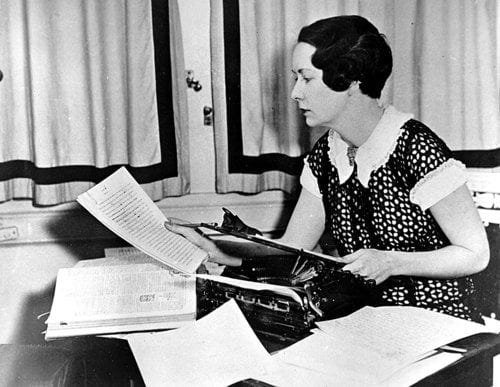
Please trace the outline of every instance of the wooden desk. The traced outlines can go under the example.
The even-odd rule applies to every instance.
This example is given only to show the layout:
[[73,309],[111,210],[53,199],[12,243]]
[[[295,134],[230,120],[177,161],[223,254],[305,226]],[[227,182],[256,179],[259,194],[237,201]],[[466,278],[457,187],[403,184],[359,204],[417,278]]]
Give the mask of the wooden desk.
[[467,351],[461,359],[447,367],[417,383],[417,387],[432,386],[492,386],[493,382],[493,357],[500,353],[500,335],[486,333],[482,333],[453,342],[450,346],[466,349]]
[[[43,346],[15,345],[0,345],[0,383],[16,381],[22,385],[31,385],[35,383],[53,386],[56,380],[59,386],[100,386],[104,385],[123,386],[145,386],[133,355],[127,342],[123,340],[92,337],[83,337],[50,342]],[[466,349],[466,353],[460,360],[417,383],[417,387],[432,386],[470,386],[479,387],[492,385],[493,369],[493,357],[500,352],[500,335],[490,334],[480,334],[453,342],[453,346]],[[232,386],[264,386],[267,384],[254,380],[246,380],[237,383]],[[269,349],[276,349],[286,344],[269,341],[264,338],[262,343]]]

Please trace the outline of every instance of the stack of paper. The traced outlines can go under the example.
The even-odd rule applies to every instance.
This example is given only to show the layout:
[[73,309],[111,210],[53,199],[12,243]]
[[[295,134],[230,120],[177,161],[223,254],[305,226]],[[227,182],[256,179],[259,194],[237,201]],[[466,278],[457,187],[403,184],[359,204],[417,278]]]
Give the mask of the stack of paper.
[[60,269],[57,276],[55,293],[50,315],[47,321],[47,330],[45,338],[48,340],[62,337],[175,328],[195,319],[196,315],[196,281],[194,277],[181,275],[168,270],[156,263],[129,263],[124,265],[123,258],[103,258],[74,268]]

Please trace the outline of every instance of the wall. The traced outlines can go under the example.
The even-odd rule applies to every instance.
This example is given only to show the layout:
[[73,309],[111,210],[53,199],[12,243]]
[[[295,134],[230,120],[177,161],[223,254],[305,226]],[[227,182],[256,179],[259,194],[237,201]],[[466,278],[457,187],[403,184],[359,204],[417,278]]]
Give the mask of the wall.
[[[33,208],[28,201],[13,201],[0,204],[0,235],[3,228],[16,227],[18,238],[14,240],[0,241],[0,343],[15,342],[39,342],[43,340],[44,318],[37,319],[38,315],[49,311],[57,270],[63,267],[71,267],[80,259],[102,257],[104,248],[124,244],[76,204],[69,204],[48,208]],[[195,77],[202,85],[201,92],[188,89],[191,177],[193,194],[185,197],[165,199],[157,204],[166,215],[193,221],[222,222],[222,207],[228,207],[248,223],[264,231],[271,231],[284,226],[291,205],[280,192],[270,192],[252,196],[241,196],[236,194],[222,195],[215,194],[215,159],[213,145],[213,127],[203,125],[203,106],[211,106],[209,47],[209,0],[179,1],[185,51],[186,69],[194,70]]]

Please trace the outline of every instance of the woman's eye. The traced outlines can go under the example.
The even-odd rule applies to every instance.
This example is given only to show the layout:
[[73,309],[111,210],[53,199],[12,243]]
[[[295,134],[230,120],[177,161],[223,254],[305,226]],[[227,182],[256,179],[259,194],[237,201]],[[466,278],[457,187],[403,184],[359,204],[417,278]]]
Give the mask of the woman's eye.
[[308,83],[311,79],[312,81],[312,78],[304,77],[303,78],[306,83]]

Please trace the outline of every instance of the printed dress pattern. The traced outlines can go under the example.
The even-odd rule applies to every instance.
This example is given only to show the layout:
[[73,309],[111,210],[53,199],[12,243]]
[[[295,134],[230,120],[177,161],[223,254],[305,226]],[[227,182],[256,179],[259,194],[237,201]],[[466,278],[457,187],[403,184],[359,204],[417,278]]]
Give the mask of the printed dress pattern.
[[[449,149],[428,127],[411,118],[400,129],[396,144],[386,163],[372,172],[366,189],[357,178],[357,169],[355,163],[353,173],[344,183],[340,184],[337,169],[332,163],[329,154],[328,133],[318,140],[307,159],[310,168],[317,181],[323,200],[326,216],[326,231],[331,234],[341,256],[351,253],[361,248],[410,252],[427,251],[438,249],[451,244],[428,210],[424,211],[410,200],[410,191],[420,182],[424,181],[438,168],[451,159]],[[401,276],[392,278],[377,286],[374,295],[376,302],[383,305],[411,305],[445,313],[461,318],[480,321],[480,316],[474,302],[474,283],[470,277],[463,277],[455,279],[432,279],[416,277]]]

